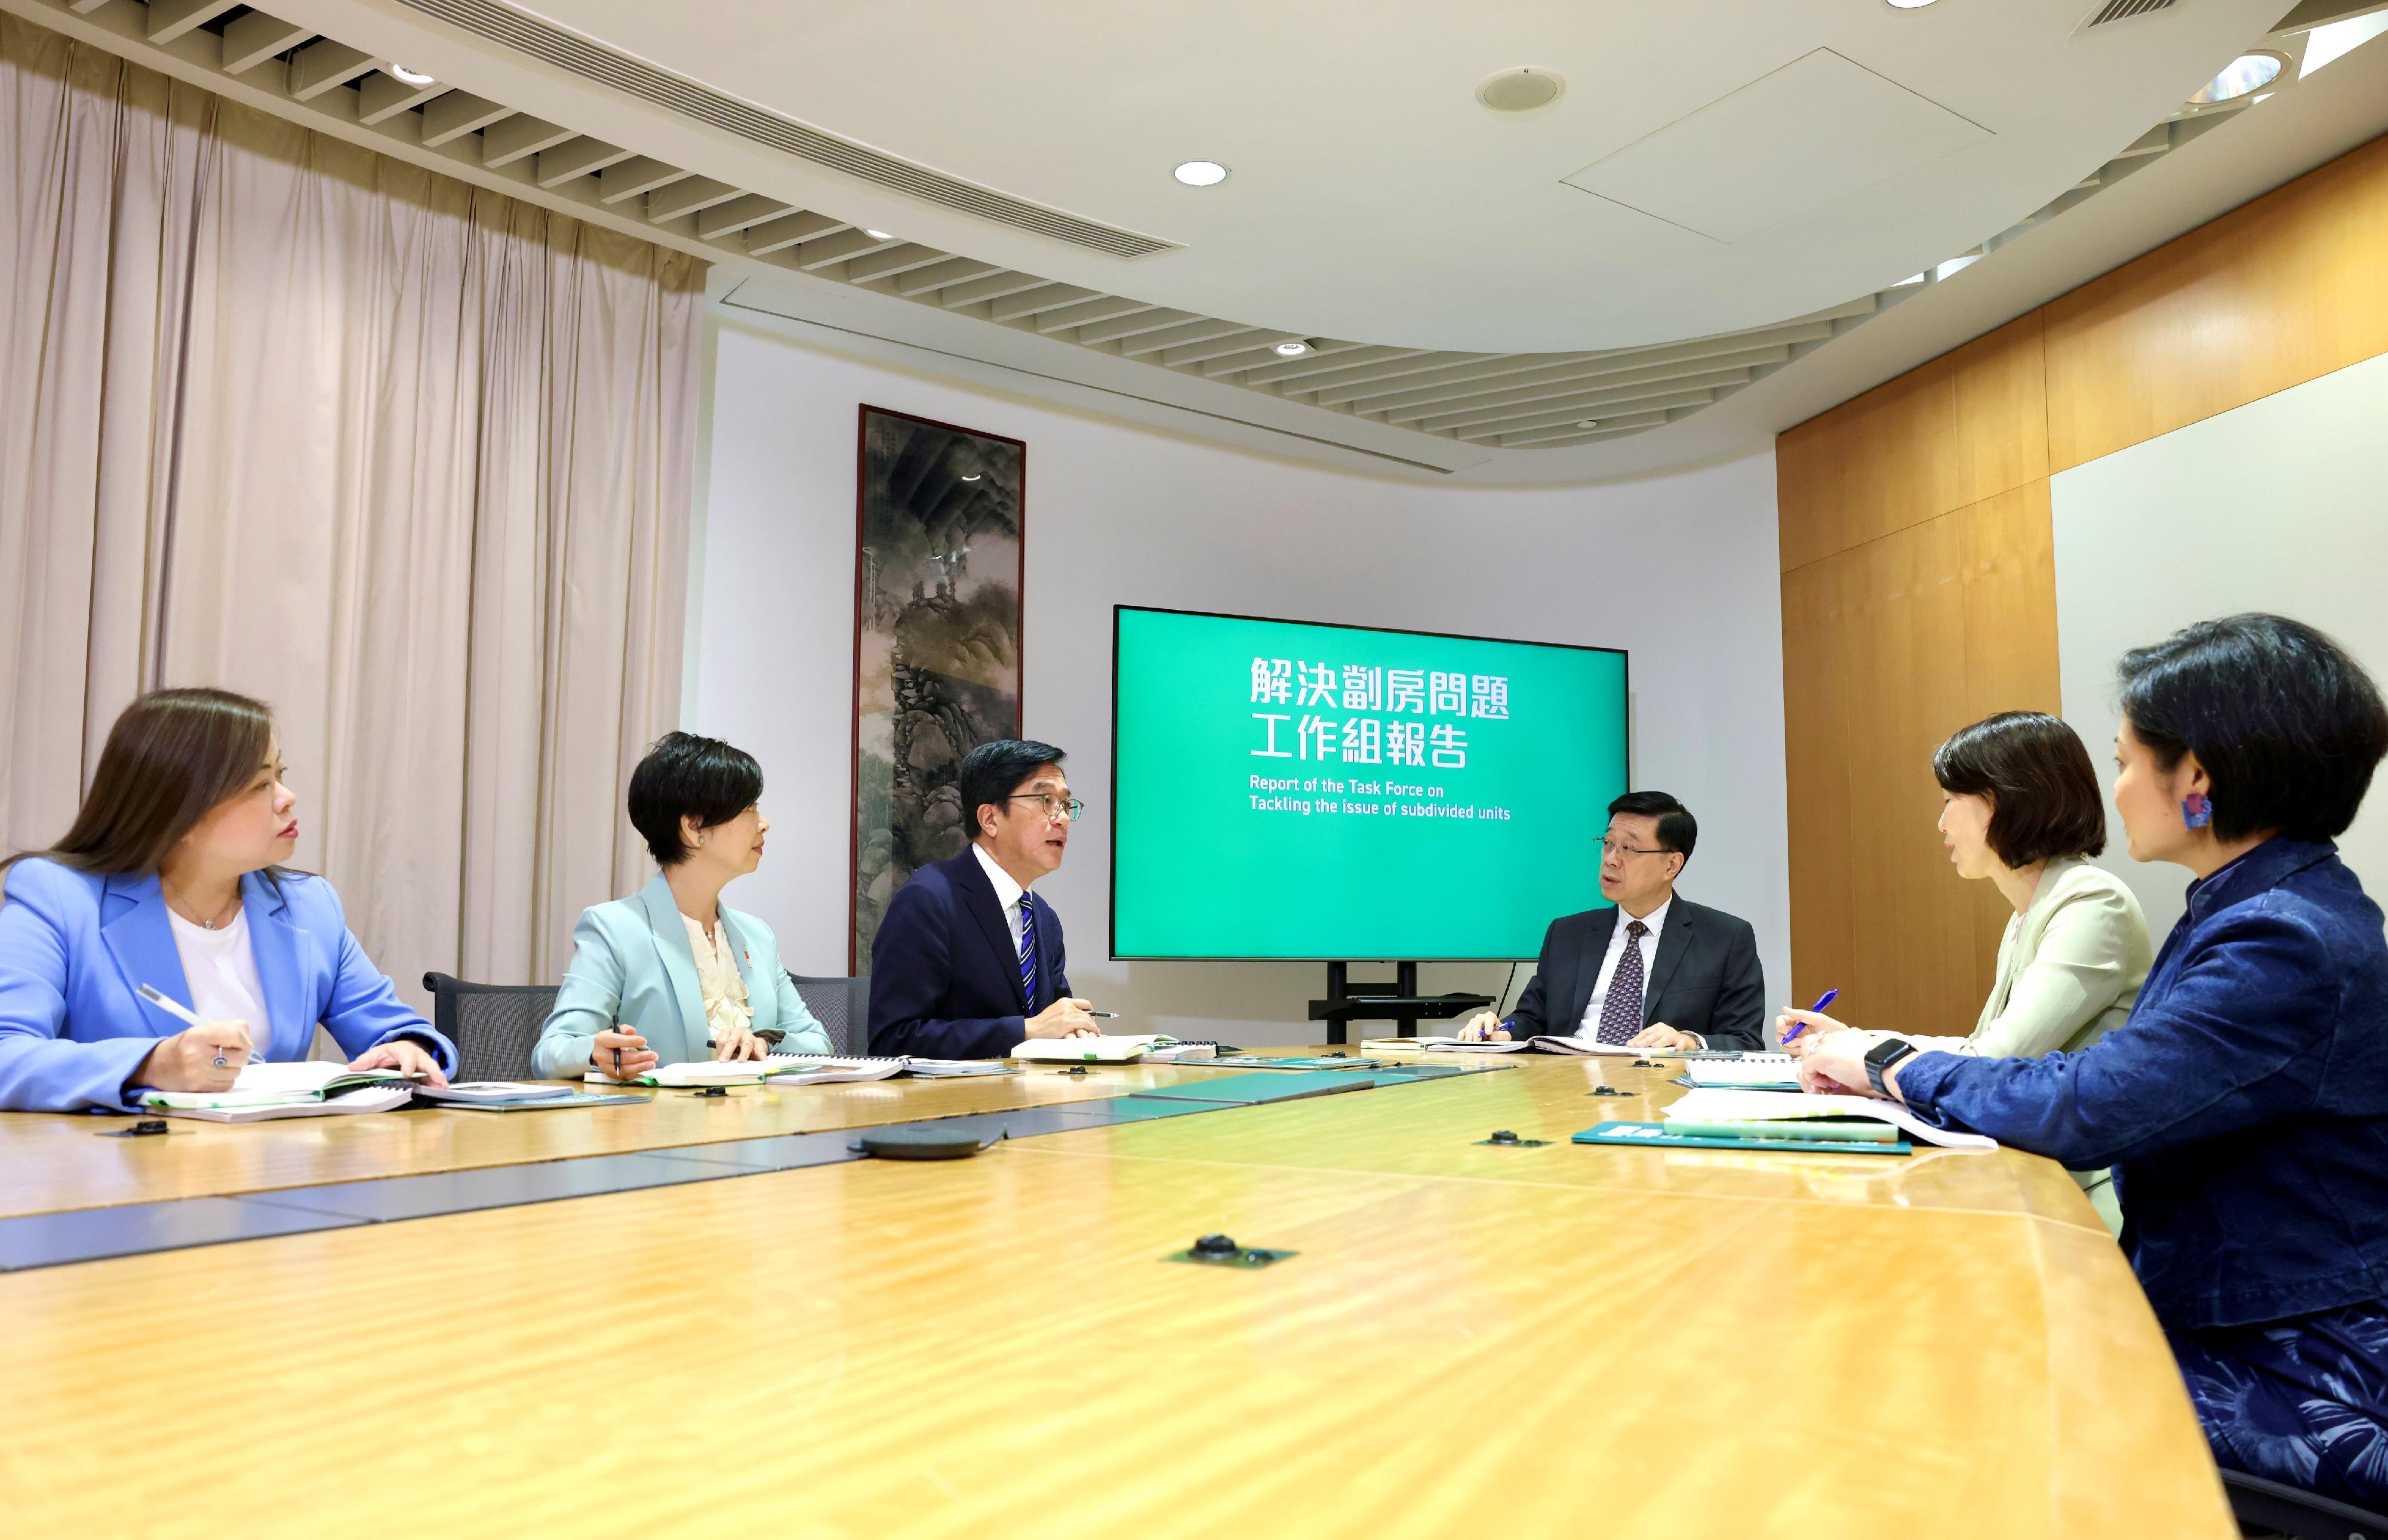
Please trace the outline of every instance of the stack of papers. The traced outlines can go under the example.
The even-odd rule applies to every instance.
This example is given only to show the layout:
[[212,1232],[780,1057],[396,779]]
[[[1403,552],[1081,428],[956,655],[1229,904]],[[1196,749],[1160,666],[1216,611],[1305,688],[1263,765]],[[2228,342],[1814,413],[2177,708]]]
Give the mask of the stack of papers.
[[1484,1041],[1439,1036],[1410,1038],[1382,1038],[1364,1040],[1362,1046],[1365,1051],[1410,1051],[1504,1054],[1525,1052],[1533,1045],[1523,1040]]
[[583,1078],[589,1084],[629,1084],[672,1089],[688,1089],[764,1083],[790,1085],[883,1079],[903,1072],[907,1061],[902,1058],[845,1057],[824,1055],[771,1055],[760,1060],[685,1062],[661,1066],[641,1076],[617,1079],[593,1067]]
[[462,1109],[498,1112],[642,1103],[645,1099],[634,1096],[597,1094],[576,1092],[566,1086],[549,1083],[489,1081],[458,1083],[438,1088],[426,1086],[415,1088],[416,1098],[440,1105]]
[[143,1107],[167,1115],[222,1122],[250,1122],[279,1118],[383,1112],[404,1106],[412,1097],[417,1077],[387,1070],[356,1071],[340,1063],[303,1061],[285,1063],[254,1063],[243,1068],[231,1090],[213,1092],[144,1092]]
[[1983,1135],[1939,1130],[1894,1102],[1854,1095],[1786,1093],[1760,1090],[1704,1088],[1692,1090],[1661,1110],[1667,1124],[1728,1125],[1737,1123],[1765,1124],[1814,1119],[1868,1119],[1893,1126],[1924,1142],[1953,1149],[1985,1151],[1997,1149],[1996,1142]]
[[1024,1040],[1010,1052],[1015,1060],[1043,1063],[1130,1063],[1146,1057],[1165,1063],[1211,1058],[1216,1055],[1215,1043],[1186,1042],[1164,1034],[1112,1035]]

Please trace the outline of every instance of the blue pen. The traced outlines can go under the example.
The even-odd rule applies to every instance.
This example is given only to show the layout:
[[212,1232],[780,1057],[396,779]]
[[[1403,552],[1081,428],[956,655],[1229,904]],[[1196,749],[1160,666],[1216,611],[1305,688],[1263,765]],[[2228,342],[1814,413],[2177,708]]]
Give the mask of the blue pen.
[[[1810,1009],[1810,1014],[1820,1014],[1836,999],[1838,991],[1836,988],[1827,990]],[[1795,1023],[1791,1030],[1781,1037],[1781,1043],[1786,1044],[1801,1034],[1805,1029],[1806,1023]]]

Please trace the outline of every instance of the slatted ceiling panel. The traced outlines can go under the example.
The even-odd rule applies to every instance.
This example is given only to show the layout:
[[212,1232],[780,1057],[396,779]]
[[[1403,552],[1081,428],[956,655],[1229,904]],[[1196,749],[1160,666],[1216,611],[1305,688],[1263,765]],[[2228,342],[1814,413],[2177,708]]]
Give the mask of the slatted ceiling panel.
[[1495,378],[1445,393],[1428,391],[1397,406],[1373,401],[1365,414],[1396,425],[1432,421],[1455,410],[1498,410],[1593,392],[1646,385],[1727,370],[1747,371],[1762,365],[1788,361],[1789,347],[1781,347],[1742,351],[1705,360],[1659,363],[1624,369],[1569,367],[1508,378],[1531,380],[1530,384],[1515,385]]
[[1598,415],[1599,411],[1696,390],[1707,390],[1747,384],[1752,376],[1747,368],[1708,372],[1665,380],[1549,395],[1537,400],[1464,408],[1413,420],[1408,424],[1434,433],[1455,432],[1465,438],[1468,431],[1488,424],[1543,426],[1563,417],[1570,420]]
[[750,255],[762,256],[848,229],[848,225],[830,216],[807,210],[794,212],[752,226],[745,232],[746,248]]
[[1099,296],[1081,302],[1065,304],[1054,309],[1036,311],[1027,318],[1037,331],[1048,335],[1066,331],[1086,324],[1154,310],[1155,307],[1145,302],[1119,297]]
[[1054,285],[1043,278],[1015,271],[998,271],[989,276],[944,290],[939,297],[941,305],[951,308],[998,301]]
[[496,102],[463,92],[451,92],[426,105],[423,114],[421,143],[427,147],[437,147],[463,139],[514,116],[513,109]]
[[1145,357],[1164,353],[1175,347],[1206,343],[1231,336],[1250,336],[1253,329],[1238,322],[1203,318],[1144,333],[1124,339],[1121,350],[1125,357]]
[[253,10],[231,19],[222,33],[221,67],[227,74],[240,75],[286,52],[315,35],[311,26],[286,21],[264,12]]
[[[1639,414],[1709,405],[1717,398],[1717,387],[1678,389],[1664,394],[1619,397],[1562,409],[1556,408],[1449,429],[1450,435],[1470,442],[1492,438],[1505,439],[1521,431],[1572,430],[1584,419],[1607,421],[1621,414]],[[1747,382],[1736,380],[1719,384],[1736,386]]]
[[1255,386],[1272,386],[1328,372],[1418,357],[1423,350],[1380,346],[1348,347],[1340,345],[1291,360],[1276,360],[1246,373],[1242,383]]
[[856,284],[875,283],[945,261],[949,254],[918,243],[899,242],[881,251],[857,257],[847,261],[844,274],[846,282]]
[[376,68],[380,61],[365,51],[325,38],[304,45],[292,58],[288,74],[287,93],[295,101],[307,102]]
[[[1237,383],[1264,388],[1265,383],[1255,378],[1259,371],[1290,361],[1270,346],[1230,354],[1205,361],[1200,372],[1213,378],[1240,374],[1245,377]],[[1312,338],[1303,340],[1310,342],[1310,352],[1295,356],[1303,360],[1357,352],[1363,345],[1348,342]]]
[[527,115],[519,114],[503,119],[481,131],[482,164],[492,169],[511,166],[577,137],[570,129]]
[[239,0],[155,0],[147,8],[146,32],[151,43],[162,45],[237,7]]
[[692,173],[650,157],[633,155],[605,168],[601,176],[600,199],[608,205],[625,202],[687,178]]
[[746,194],[705,206],[697,214],[697,228],[701,238],[713,241],[794,211],[794,206],[781,200],[759,195]]
[[1058,283],[1047,283],[1032,292],[996,302],[991,314],[996,321],[1008,322],[1033,318],[1054,309],[1103,297],[1097,291]]
[[1208,372],[1198,368],[1222,359],[1273,356],[1274,346],[1282,341],[1299,340],[1289,334],[1239,327],[1233,332],[1205,340],[1170,347],[1159,360],[1169,368]]
[[540,154],[533,178],[542,187],[554,188],[579,177],[594,174],[630,157],[629,150],[590,137],[581,135]]
[[907,297],[933,296],[950,288],[1004,271],[999,265],[962,257],[949,257],[941,262],[900,276],[895,281],[897,292]]
[[1620,436],[1629,433],[1661,425],[1670,419],[1664,410],[1648,410],[1601,419],[1598,430],[1582,430],[1570,427],[1555,427],[1514,432],[1498,435],[1496,441],[1502,448],[1553,447],[1565,443]]
[[807,240],[794,248],[795,265],[809,272],[835,267],[851,259],[906,244],[902,241],[873,236],[866,230],[848,227],[841,231]]
[[1146,307],[1111,319],[1078,324],[1076,341],[1082,346],[1097,346],[1205,319],[1186,311],[1163,308]]
[[1387,380],[1402,379],[1482,357],[1479,355],[1419,350],[1392,350],[1391,357],[1378,361],[1335,360],[1337,367],[1288,379],[1278,385],[1278,393],[1294,399],[1309,398],[1315,401],[1319,395],[1328,391],[1373,385]]
[[364,76],[359,85],[359,121],[368,125],[380,123],[418,107],[448,92],[451,88],[438,82],[418,86],[400,82],[385,71],[376,70]]

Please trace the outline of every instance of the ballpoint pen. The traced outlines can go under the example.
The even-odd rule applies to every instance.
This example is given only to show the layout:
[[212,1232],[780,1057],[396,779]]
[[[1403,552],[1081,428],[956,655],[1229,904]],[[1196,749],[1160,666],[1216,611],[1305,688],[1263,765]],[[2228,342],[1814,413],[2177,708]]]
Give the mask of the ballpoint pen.
[[[1810,1010],[1810,1014],[1821,1014],[1837,996],[1837,988],[1828,989]],[[1805,1031],[1806,1023],[1795,1023],[1791,1030],[1782,1035],[1781,1043],[1786,1044]]]
[[[194,1028],[206,1025],[195,1013],[145,982],[137,987],[137,992],[144,999]],[[265,1062],[252,1043],[248,1063]],[[216,1067],[229,1067],[227,1059],[220,1053],[213,1059]]]

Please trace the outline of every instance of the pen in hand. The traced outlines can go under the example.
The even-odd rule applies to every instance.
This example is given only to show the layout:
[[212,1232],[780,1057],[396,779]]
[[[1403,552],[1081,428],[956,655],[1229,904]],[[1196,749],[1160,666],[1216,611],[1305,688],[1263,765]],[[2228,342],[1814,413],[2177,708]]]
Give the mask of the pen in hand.
[[[144,983],[137,987],[137,992],[142,998],[164,1010],[192,1028],[203,1027],[207,1024],[192,1011],[151,986]],[[264,1061],[252,1043],[247,1063],[260,1063]],[[216,1060],[217,1067],[223,1067],[225,1062],[220,1054]]]
[[[1810,1014],[1820,1014],[1837,998],[1837,987],[1827,990],[1810,1010]],[[1782,1035],[1781,1043],[1785,1044],[1798,1037],[1806,1029],[1806,1023],[1795,1023],[1791,1030]]]
[[1092,1017],[1110,1019],[1116,1019],[1119,1013],[1097,1010],[1088,1010],[1086,1014]]

